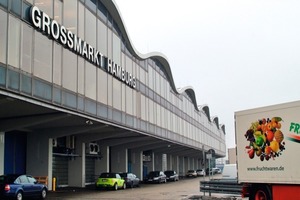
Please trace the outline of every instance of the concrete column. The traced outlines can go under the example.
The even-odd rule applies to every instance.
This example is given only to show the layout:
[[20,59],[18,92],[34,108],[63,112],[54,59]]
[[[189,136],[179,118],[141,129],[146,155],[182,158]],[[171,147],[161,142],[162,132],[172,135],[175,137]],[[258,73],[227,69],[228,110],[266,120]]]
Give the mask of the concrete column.
[[112,172],[127,172],[128,170],[128,150],[126,148],[120,147],[112,147],[111,150],[112,151],[110,157],[111,155],[111,168]]
[[52,181],[53,177],[53,173],[51,172],[53,172],[52,167],[53,169],[53,140],[52,138],[48,138],[48,190],[52,190],[53,189],[53,185]]
[[78,187],[85,187],[85,143],[81,141],[77,140],[76,143],[76,153],[80,154],[79,155],[79,157],[74,157],[69,160],[68,167],[68,182],[69,186]]
[[95,174],[98,175],[99,175],[104,172],[109,172],[109,154],[110,154],[109,150],[109,146],[101,146],[101,152],[102,158],[98,160],[95,161]]
[[173,166],[173,156],[169,154],[167,154],[167,169],[169,170],[173,170],[174,169],[176,171]]
[[143,179],[143,152],[141,151],[132,151],[131,153],[131,157],[132,161],[131,159],[132,169],[132,173],[136,174],[138,178],[139,177],[142,181]]
[[5,148],[4,150],[5,144],[5,134],[4,132],[0,132],[0,174],[4,174],[4,154],[5,152],[4,153]]
[[179,171],[178,172],[180,176],[185,176],[185,172],[186,174],[185,169],[184,163],[185,165],[184,158],[185,157],[180,156],[179,159]]

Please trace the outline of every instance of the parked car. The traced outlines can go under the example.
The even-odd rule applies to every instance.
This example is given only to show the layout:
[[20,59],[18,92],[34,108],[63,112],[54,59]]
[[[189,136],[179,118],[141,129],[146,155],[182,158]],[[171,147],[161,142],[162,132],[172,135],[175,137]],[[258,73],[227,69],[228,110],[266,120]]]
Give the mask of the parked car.
[[195,170],[188,170],[186,174],[186,177],[197,177],[197,174]]
[[212,168],[212,173],[215,174],[221,174],[222,172],[223,171],[219,168]]
[[179,175],[175,172],[177,171],[172,170],[168,170],[164,172],[166,176],[167,181],[179,181]]
[[126,186],[131,188],[135,187],[139,187],[140,185],[140,180],[135,174],[131,173],[120,173],[121,178],[125,180]]
[[167,181],[166,176],[163,171],[152,171],[146,176],[145,181],[147,183],[166,183]]
[[0,199],[8,198],[11,199],[23,200],[25,198],[39,197],[41,199],[45,199],[47,195],[48,189],[46,185],[38,183],[36,179],[31,176],[27,175],[11,174],[7,175],[1,175],[0,178]]
[[205,176],[206,174],[205,170],[203,169],[198,169],[197,171],[196,169],[197,176]]
[[121,178],[121,176],[117,173],[102,173],[99,177],[96,183],[96,188],[100,189],[105,188],[110,188],[116,190],[118,190],[120,188],[126,189],[126,185],[125,180]]

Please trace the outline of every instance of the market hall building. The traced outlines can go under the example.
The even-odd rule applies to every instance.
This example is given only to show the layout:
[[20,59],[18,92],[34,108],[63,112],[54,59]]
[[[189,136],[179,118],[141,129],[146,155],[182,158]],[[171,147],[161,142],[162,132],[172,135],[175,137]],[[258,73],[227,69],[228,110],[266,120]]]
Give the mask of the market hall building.
[[196,101],[194,90],[190,87],[176,88],[172,75],[171,67],[165,56],[160,53],[141,54],[133,47],[115,1],[106,0],[0,0],[0,136],[0,174],[15,173],[26,173],[35,176],[48,176],[48,186],[52,189],[52,178],[56,176],[57,186],[74,186],[85,187],[85,185],[94,183],[96,176],[103,172],[133,172],[142,179],[149,171],[172,169],[183,175],[187,170],[208,167],[206,153],[212,149],[217,159],[226,155],[225,136],[225,126],[220,124],[218,117],[211,117],[208,105],[199,106]]

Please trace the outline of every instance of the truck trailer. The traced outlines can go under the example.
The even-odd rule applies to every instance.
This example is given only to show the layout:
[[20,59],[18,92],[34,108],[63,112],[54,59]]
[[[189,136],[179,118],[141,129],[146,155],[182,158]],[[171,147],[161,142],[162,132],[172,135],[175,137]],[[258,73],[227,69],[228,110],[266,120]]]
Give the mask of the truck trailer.
[[280,104],[235,112],[235,128],[236,140],[237,162],[237,171],[238,183],[243,185],[243,196],[249,196],[249,200],[300,200],[300,155],[298,159],[300,148],[300,101]]

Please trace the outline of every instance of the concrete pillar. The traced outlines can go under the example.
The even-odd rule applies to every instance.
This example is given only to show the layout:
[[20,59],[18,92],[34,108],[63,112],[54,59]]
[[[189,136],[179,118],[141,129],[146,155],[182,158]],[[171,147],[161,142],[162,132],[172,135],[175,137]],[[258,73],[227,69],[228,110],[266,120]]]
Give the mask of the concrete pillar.
[[170,170],[175,170],[176,171],[173,166],[173,156],[169,154],[167,154],[167,169]]
[[99,175],[104,172],[109,172],[109,154],[110,154],[109,150],[109,146],[101,146],[101,152],[102,158],[95,161],[95,174],[98,175]]
[[68,182],[69,186],[78,187],[85,187],[85,152],[86,148],[85,147],[85,143],[78,140],[76,142],[76,152],[79,156],[80,157],[76,157],[70,158],[68,165]]
[[5,134],[4,132],[0,132],[0,174],[4,174],[4,152],[5,148],[4,150],[5,144]]
[[113,172],[127,172],[128,170],[128,150],[126,148],[122,147],[112,147],[111,150],[111,170]]
[[131,154],[131,165],[132,173],[136,174],[140,179],[141,180],[143,180],[143,152],[141,151],[132,151]]
[[178,172],[180,176],[185,176],[185,172],[186,174],[185,169],[184,163],[185,165],[184,158],[185,157],[180,156],[179,159],[179,171]]

